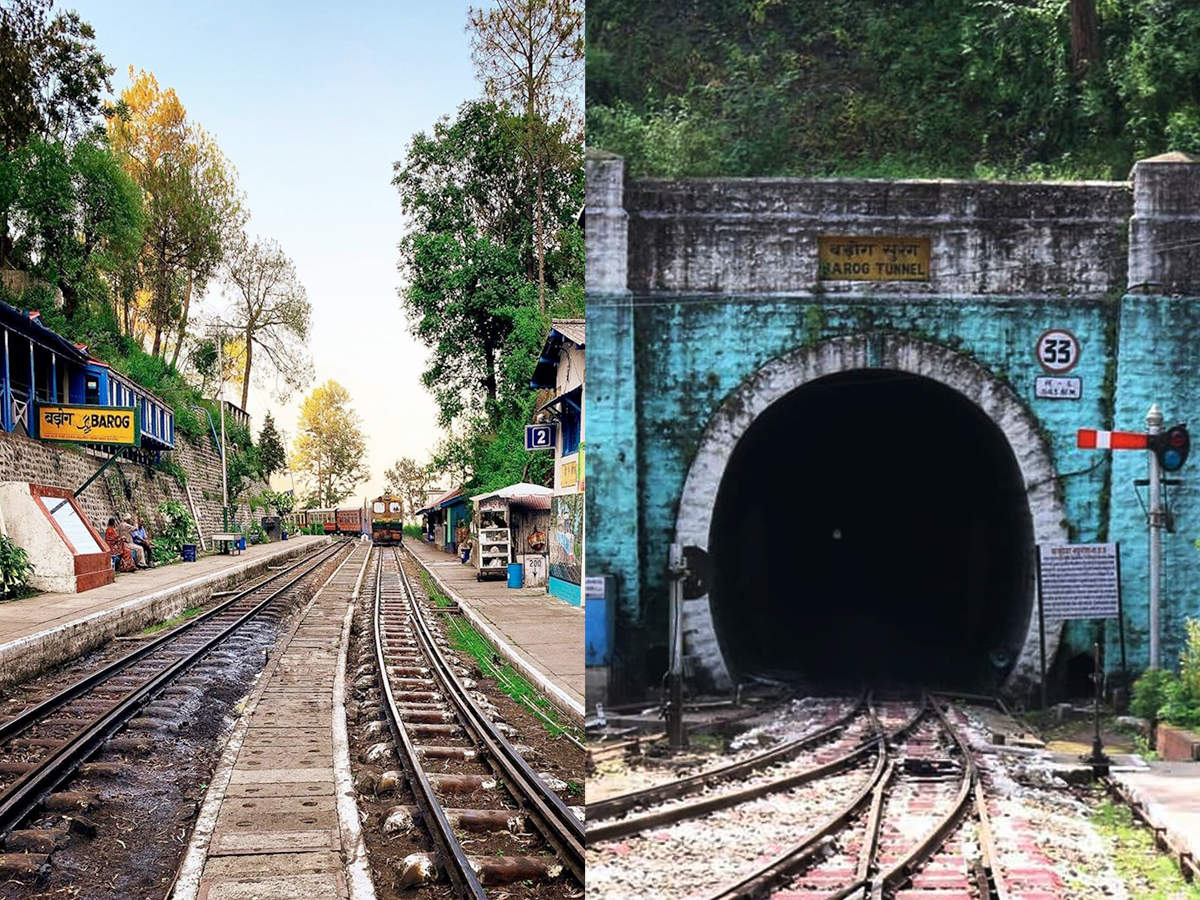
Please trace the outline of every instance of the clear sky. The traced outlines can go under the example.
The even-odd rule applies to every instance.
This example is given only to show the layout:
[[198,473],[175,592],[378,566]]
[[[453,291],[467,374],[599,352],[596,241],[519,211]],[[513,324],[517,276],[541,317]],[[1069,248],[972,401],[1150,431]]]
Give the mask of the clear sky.
[[[192,119],[210,132],[237,169],[250,214],[249,232],[275,238],[295,262],[313,308],[312,354],[317,384],[332,377],[348,388],[367,435],[371,479],[356,490],[356,496],[373,496],[381,490],[383,470],[400,455],[425,460],[437,439],[434,404],[418,380],[426,358],[425,348],[411,338],[398,300],[397,243],[405,228],[398,197],[390,183],[393,162],[401,158],[411,136],[479,93],[465,32],[467,3],[361,2],[342,5],[302,2],[232,2],[154,3],[126,0],[59,0],[55,8],[74,9],[95,27],[98,47],[117,70],[112,82],[116,93],[129,84],[128,66],[153,71],[161,87],[174,87]],[[302,392],[283,406],[252,386],[249,404],[255,435],[267,407],[292,438]],[[227,388],[227,398],[240,401],[240,386]],[[220,306],[220,295],[212,289],[208,307]]]

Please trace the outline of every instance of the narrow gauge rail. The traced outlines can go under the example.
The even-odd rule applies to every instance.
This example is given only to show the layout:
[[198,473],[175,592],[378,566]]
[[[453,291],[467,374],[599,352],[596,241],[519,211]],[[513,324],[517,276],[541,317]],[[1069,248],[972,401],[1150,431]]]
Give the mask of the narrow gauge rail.
[[[717,894],[713,900],[766,897],[786,885],[786,895],[794,900],[883,900],[894,897],[924,874],[930,875],[930,885],[921,896],[944,892],[949,896],[974,896],[982,900],[1008,900],[1009,894],[996,863],[996,851],[983,788],[968,743],[943,710],[941,698],[926,697],[911,722],[883,743],[879,760],[865,788],[794,846],[768,865]],[[939,806],[923,815],[927,821],[919,839],[906,845],[902,830],[883,828],[894,805],[903,813],[906,802],[919,796],[927,802],[931,795]],[[965,827],[972,812],[980,854],[968,870],[947,843]],[[935,873],[922,872],[942,852],[949,860]],[[836,835],[846,852],[839,856],[829,840]]]
[[[864,693],[851,708],[834,720],[799,738],[780,744],[742,760],[638,790],[610,797],[587,805],[587,819],[592,825],[586,833],[591,841],[609,840],[689,818],[769,792],[799,785],[849,766],[871,749],[876,737],[864,738],[854,726],[866,713],[868,697]],[[755,771],[785,762],[803,752],[843,737],[850,738],[851,750],[833,760],[795,774],[784,781],[745,791],[714,795],[691,803],[684,803],[654,810],[670,801],[690,797],[718,784],[745,779]],[[616,821],[602,822],[632,810],[648,808],[652,811]]]
[[[519,807],[581,886],[584,880],[583,826],[556,794],[548,788],[504,737],[458,679],[451,664],[438,645],[404,571],[398,550],[377,550],[373,626],[376,663],[388,725],[417,800],[419,813],[437,848],[439,860],[460,897],[486,898],[482,882],[492,880],[534,879],[551,871],[545,857],[510,855],[485,860],[469,858],[455,834],[450,819],[462,825],[473,820],[476,827],[492,822],[501,835],[514,810],[453,809],[447,796],[464,797],[452,789],[483,785],[484,778],[462,774],[463,762],[478,758],[511,796],[510,806]],[[455,773],[427,771],[427,767],[438,761],[455,761]],[[457,745],[419,745],[415,739],[428,736]],[[447,700],[455,710],[451,716],[442,713]],[[498,790],[486,802],[503,802]],[[434,679],[422,678],[430,669]]]
[[44,798],[64,782],[165,687],[232,634],[261,614],[317,569],[346,548],[336,544],[271,575],[246,588],[211,609],[86,676],[65,689],[9,718],[0,727],[0,756],[8,758],[0,779],[7,779],[0,794],[0,836],[6,837],[37,808]]

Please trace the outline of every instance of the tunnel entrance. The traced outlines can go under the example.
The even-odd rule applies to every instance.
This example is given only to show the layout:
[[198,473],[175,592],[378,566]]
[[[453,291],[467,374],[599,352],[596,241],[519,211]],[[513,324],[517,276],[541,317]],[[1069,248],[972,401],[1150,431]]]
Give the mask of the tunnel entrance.
[[861,682],[981,689],[999,688],[1019,656],[1028,631],[1033,599],[1029,585],[1034,531],[1022,474],[1003,431],[981,410],[959,392],[929,378],[891,370],[864,369],[830,375],[804,384],[763,410],[738,442],[721,477],[709,533],[710,605],[720,647],[735,678],[759,676],[841,685]]

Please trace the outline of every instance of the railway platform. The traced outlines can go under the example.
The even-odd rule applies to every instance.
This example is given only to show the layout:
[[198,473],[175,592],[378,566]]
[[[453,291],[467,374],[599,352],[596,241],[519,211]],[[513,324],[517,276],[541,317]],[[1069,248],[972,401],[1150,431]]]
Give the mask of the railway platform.
[[1200,762],[1177,762],[1151,761],[1147,767],[1136,770],[1114,769],[1111,778],[1128,798],[1141,809],[1152,828],[1161,829],[1162,838],[1176,856],[1187,854],[1194,867],[1200,859]]
[[459,604],[467,617],[488,639],[500,654],[538,686],[545,695],[565,712],[580,718],[584,716],[584,611],[548,595],[543,588],[509,589],[503,581],[476,581],[474,568],[428,544],[407,540],[404,545],[444,592]]
[[369,542],[354,547],[325,585],[315,594],[261,677],[227,743],[204,800],[171,900],[245,900],[270,897],[285,900],[374,900],[352,787],[344,706],[346,657],[353,605],[369,558]]
[[181,563],[120,575],[114,583],[76,594],[45,593],[0,605],[0,688],[30,678],[42,671],[88,651],[114,637],[127,634],[169,618],[208,599],[212,593],[225,590],[327,543],[326,536],[298,536],[287,541],[252,546],[237,556],[216,554],[203,557],[192,563]]

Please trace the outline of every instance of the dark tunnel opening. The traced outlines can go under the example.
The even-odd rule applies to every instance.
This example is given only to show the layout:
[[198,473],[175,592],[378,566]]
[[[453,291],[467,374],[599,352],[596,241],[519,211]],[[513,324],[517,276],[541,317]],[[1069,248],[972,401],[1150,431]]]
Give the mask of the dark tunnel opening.
[[735,677],[760,676],[828,685],[867,684],[993,689],[1005,679],[1022,645],[1031,613],[1032,523],[1021,472],[1003,433],[980,409],[956,391],[932,380],[894,371],[862,370],[826,377],[799,388],[766,410],[739,442],[722,477],[710,531],[711,603],[720,643]]

